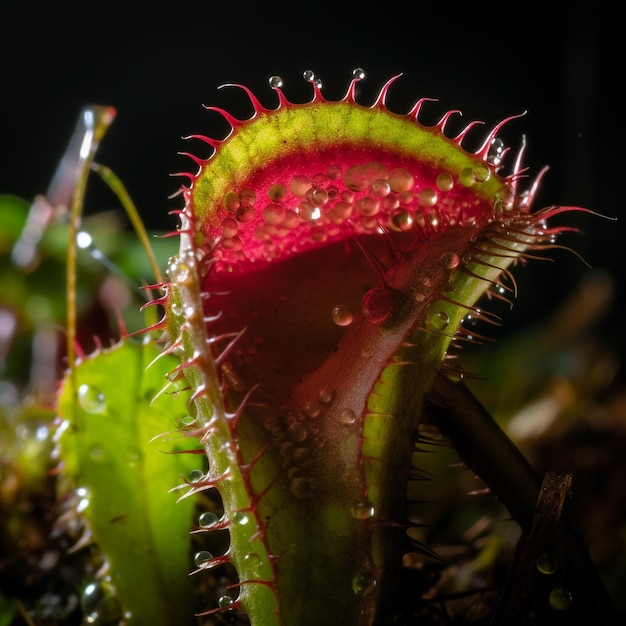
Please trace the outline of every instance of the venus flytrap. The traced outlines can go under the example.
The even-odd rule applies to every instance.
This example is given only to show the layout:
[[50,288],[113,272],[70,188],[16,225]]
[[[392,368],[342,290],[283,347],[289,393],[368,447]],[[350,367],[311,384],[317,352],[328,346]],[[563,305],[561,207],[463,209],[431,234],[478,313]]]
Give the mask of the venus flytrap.
[[[549,219],[573,208],[552,207],[533,213],[529,210],[536,187],[519,190],[523,170],[520,152],[508,175],[501,175],[505,149],[496,134],[507,119],[488,133],[476,153],[466,152],[461,145],[473,122],[454,139],[444,135],[451,111],[432,127],[423,127],[418,118],[422,100],[406,115],[391,113],[384,104],[391,79],[370,108],[356,103],[355,87],[364,74],[358,69],[343,101],[326,101],[312,72],[304,73],[314,92],[312,102],[296,105],[286,99],[277,76],[269,80],[278,97],[278,108],[267,110],[245,86],[255,113],[242,121],[217,108],[233,129],[223,141],[199,135],[192,137],[215,148],[208,160],[191,157],[199,167],[183,190],[185,206],[180,213],[180,254],[170,261],[163,325],[182,364],[177,370],[189,383],[209,460],[211,483],[221,492],[232,544],[225,556],[239,573],[239,594],[231,606],[245,610],[253,624],[383,623],[393,610],[407,521],[405,491],[423,405],[452,344],[467,337],[462,325],[465,315],[490,319],[475,303],[486,291],[505,291],[511,263],[551,246],[562,227],[548,227]],[[252,554],[264,564],[264,576],[254,576],[247,565]]]
[[[386,83],[370,107],[357,102],[356,90],[365,73],[358,67],[342,101],[327,101],[313,72],[303,74],[313,90],[312,101],[295,105],[285,96],[279,76],[269,79],[278,105],[268,109],[244,86],[254,111],[245,121],[212,106],[232,127],[224,140],[196,134],[188,139],[214,150],[207,159],[188,154],[196,166],[181,191],[185,206],[177,211],[179,251],[169,259],[164,275],[149,251],[154,278],[144,332],[125,334],[118,344],[76,357],[76,242],[87,172],[95,169],[116,193],[145,245],[149,247],[132,201],[115,175],[103,166],[83,161],[73,184],[68,262],[68,370],[58,397],[59,493],[74,494],[75,509],[61,521],[84,520],[85,534],[76,546],[96,550],[81,600],[84,624],[214,624],[223,619],[254,626],[383,625],[412,617],[401,612],[406,591],[403,555],[411,549],[410,499],[420,489],[413,466],[421,425],[436,425],[495,492],[527,535],[533,533],[533,512],[540,481],[513,446],[467,394],[452,358],[460,344],[481,338],[467,321],[500,322],[479,303],[486,296],[506,299],[516,291],[512,272],[519,261],[544,255],[568,227],[551,225],[551,220],[578,207],[553,207],[530,211],[539,180],[524,186],[523,149],[513,156],[497,134],[510,117],[486,133],[474,153],[463,148],[474,121],[453,138],[448,136],[449,111],[432,127],[420,123],[421,100],[405,115],[388,110],[385,99],[397,76]],[[575,546],[570,561],[580,587],[601,596],[585,551]],[[512,614],[510,605],[499,608],[495,616]]]

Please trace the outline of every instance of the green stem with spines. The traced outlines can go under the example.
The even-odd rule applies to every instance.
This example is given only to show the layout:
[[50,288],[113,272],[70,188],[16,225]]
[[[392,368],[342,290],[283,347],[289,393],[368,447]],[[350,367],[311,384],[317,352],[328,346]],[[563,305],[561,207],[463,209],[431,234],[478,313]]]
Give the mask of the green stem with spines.
[[203,313],[203,308],[195,250],[183,224],[181,231],[181,254],[170,260],[167,285],[168,295],[166,305],[170,345],[175,346],[182,365],[185,379],[191,387],[194,407],[200,430],[206,429],[202,441],[209,460],[208,481],[214,481],[219,490],[228,524],[230,539],[228,558],[236,568],[240,582],[238,605],[251,616],[253,624],[277,624],[278,603],[274,590],[275,585],[272,556],[265,545],[261,522],[258,517],[255,499],[251,492],[249,475],[236,432],[236,416],[230,416],[222,395],[222,384],[216,363],[216,355],[212,353]]

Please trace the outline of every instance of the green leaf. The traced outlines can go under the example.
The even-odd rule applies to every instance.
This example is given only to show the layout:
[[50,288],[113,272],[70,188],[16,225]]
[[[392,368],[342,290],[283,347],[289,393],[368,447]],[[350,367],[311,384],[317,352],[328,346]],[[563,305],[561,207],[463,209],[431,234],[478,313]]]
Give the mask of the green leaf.
[[[176,503],[177,495],[169,491],[198,464],[197,457],[185,454],[164,454],[189,448],[189,441],[174,435],[154,438],[164,432],[175,430],[176,422],[187,415],[187,394],[182,392],[174,396],[166,394],[154,399],[166,381],[165,376],[173,367],[172,357],[164,356],[149,366],[160,353],[155,344],[139,344],[126,340],[111,349],[102,351],[79,363],[64,381],[58,409],[65,420],[60,446],[66,475],[72,478],[90,527],[93,539],[102,551],[108,564],[106,585],[111,584],[119,602],[119,611],[128,616],[124,624],[150,624],[154,626],[187,623],[193,616],[193,599],[189,573],[192,569],[190,532],[194,503],[191,497]],[[89,611],[99,611],[100,607],[89,598],[84,599]],[[99,596],[89,587],[91,595]],[[112,593],[107,585],[106,595]]]

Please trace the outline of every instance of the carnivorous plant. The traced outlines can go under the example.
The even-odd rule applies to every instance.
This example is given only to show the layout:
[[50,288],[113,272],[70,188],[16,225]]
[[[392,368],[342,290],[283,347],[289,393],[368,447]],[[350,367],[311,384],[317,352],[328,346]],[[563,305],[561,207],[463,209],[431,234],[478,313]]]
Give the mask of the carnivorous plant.
[[[564,508],[571,481],[565,475],[540,477],[466,389],[458,359],[462,345],[483,339],[474,326],[500,322],[488,302],[515,297],[514,273],[521,262],[548,254],[567,227],[560,222],[577,207],[532,208],[542,171],[527,179],[522,150],[511,150],[499,137],[500,129],[520,116],[509,117],[484,133],[477,150],[464,147],[477,122],[449,137],[450,110],[432,127],[419,121],[425,98],[404,114],[390,111],[385,100],[397,77],[386,82],[371,105],[360,104],[356,90],[365,73],[358,68],[342,100],[327,100],[313,71],[304,72],[314,95],[307,103],[290,102],[277,75],[269,80],[277,105],[268,107],[243,85],[254,111],[247,120],[213,107],[232,127],[224,139],[198,134],[187,139],[196,146],[175,213],[179,228],[158,243],[170,258],[154,259],[143,328],[121,329],[120,339],[85,351],[80,333],[89,317],[80,298],[84,256],[109,263],[92,270],[102,277],[128,253],[86,227],[81,215],[87,172],[94,169],[114,190],[141,234],[141,225],[123,185],[107,167],[92,163],[99,139],[113,116],[112,109],[92,108],[62,179],[73,183],[59,198],[40,199],[49,214],[36,237],[23,228],[12,243],[13,265],[27,267],[19,253],[45,254],[47,232],[54,226],[68,238],[66,371],[47,415],[54,440],[44,439],[54,463],[39,462],[35,474],[53,481],[55,517],[48,524],[60,547],[52,570],[80,587],[80,608],[65,606],[66,616],[79,614],[84,624],[165,625],[230,623],[276,626],[466,623],[519,623],[593,615],[612,620],[613,608],[585,548],[568,525]],[[490,487],[489,501],[506,508],[523,533],[514,562],[506,564],[520,588],[506,587],[493,556],[490,575],[448,593],[456,611],[435,610],[447,558],[425,542],[423,508],[429,458],[444,443],[453,445],[462,461]],[[2,451],[11,468],[27,467],[27,446]],[[23,599],[12,608],[35,624],[43,606]],[[6,491],[4,506],[19,499]],[[12,526],[7,537],[24,537]],[[130,261],[125,274],[138,274]],[[5,602],[19,594],[4,591]]]

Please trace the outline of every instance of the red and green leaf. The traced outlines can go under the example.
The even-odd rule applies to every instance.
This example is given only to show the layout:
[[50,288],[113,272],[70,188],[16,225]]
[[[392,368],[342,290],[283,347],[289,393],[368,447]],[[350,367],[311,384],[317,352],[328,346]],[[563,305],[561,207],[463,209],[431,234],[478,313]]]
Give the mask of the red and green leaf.
[[431,128],[418,120],[422,100],[405,116],[390,112],[384,104],[390,80],[370,107],[357,103],[354,90],[362,74],[357,71],[344,100],[326,101],[312,75],[313,101],[296,105],[286,99],[275,76],[270,82],[278,96],[278,107],[267,110],[246,87],[255,113],[241,121],[216,108],[233,126],[225,140],[193,135],[216,150],[207,160],[192,157],[199,167],[183,190],[185,206],[180,213],[180,254],[170,260],[162,324],[169,334],[169,348],[182,362],[175,372],[189,384],[210,469],[203,486],[218,488],[226,510],[220,526],[230,529],[230,549],[204,567],[232,562],[239,575],[239,592],[228,607],[244,609],[254,624],[372,623],[392,606],[407,524],[405,492],[423,403],[451,347],[467,338],[461,323],[466,315],[490,319],[475,303],[488,291],[497,296],[514,287],[506,268],[529,252],[552,243],[558,231],[545,223],[566,208],[529,212],[534,189],[520,190],[521,153],[506,176],[502,172],[503,147],[496,135],[504,121],[488,133],[477,152],[466,152],[462,144],[473,123],[453,139],[445,135],[449,113]]

